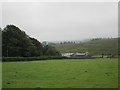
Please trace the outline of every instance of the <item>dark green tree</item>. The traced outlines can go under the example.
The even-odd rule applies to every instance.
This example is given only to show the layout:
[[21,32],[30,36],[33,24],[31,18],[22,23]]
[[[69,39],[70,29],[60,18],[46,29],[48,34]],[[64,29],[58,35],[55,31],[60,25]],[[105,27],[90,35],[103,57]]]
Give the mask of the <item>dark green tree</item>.
[[61,54],[53,47],[46,45],[42,45],[37,39],[29,37],[24,31],[22,31],[17,27],[13,25],[8,25],[3,29],[2,34],[2,55],[5,57],[28,57],[43,56],[41,55],[48,56],[56,56]]
[[42,56],[43,54],[43,49],[44,47],[37,39],[33,38],[30,37],[30,38],[32,42],[36,48],[36,49],[37,56]]
[[[29,38],[29,36],[25,34],[26,33],[22,31],[17,27],[13,25],[8,25],[3,29],[2,34],[2,43],[3,41],[2,46],[2,50],[3,48],[2,52],[3,56],[11,57],[14,56],[24,56],[22,57],[28,56],[32,56],[32,53],[36,53],[35,52],[36,47],[34,46]],[[35,50],[32,52],[30,52],[30,50]]]
[[0,57],[2,57],[2,29],[0,27]]
[[51,56],[60,56],[60,54],[54,47],[47,45],[45,47],[44,45],[44,50],[43,51],[44,55]]

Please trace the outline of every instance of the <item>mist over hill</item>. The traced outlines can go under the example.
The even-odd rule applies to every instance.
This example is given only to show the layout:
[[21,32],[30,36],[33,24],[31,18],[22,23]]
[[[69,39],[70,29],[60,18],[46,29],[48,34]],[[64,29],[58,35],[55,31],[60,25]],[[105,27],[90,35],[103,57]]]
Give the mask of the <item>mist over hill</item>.
[[50,55],[54,55],[52,56],[60,55],[60,53],[68,53],[85,52],[89,52],[90,55],[98,55],[105,54],[118,55],[119,52],[120,54],[120,51],[118,47],[118,38],[97,38],[81,40],[72,41],[68,41],[44,42],[40,42],[36,39],[27,35],[24,31],[22,31],[17,27],[13,25],[7,25],[2,31],[2,42],[3,40],[2,46],[2,50],[3,56],[7,57],[16,56],[24,57],[37,56]]

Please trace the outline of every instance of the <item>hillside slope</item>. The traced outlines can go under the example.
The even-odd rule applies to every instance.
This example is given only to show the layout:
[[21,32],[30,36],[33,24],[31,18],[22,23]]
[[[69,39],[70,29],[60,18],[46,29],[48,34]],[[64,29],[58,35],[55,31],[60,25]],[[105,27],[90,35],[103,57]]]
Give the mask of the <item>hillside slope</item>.
[[101,55],[103,53],[104,54],[108,54],[117,55],[118,51],[118,39],[116,38],[112,38],[114,39],[110,39],[98,40],[86,42],[81,43],[77,44],[58,44],[54,45],[55,48],[62,53],[69,52],[86,52],[86,51],[90,53],[92,55]]

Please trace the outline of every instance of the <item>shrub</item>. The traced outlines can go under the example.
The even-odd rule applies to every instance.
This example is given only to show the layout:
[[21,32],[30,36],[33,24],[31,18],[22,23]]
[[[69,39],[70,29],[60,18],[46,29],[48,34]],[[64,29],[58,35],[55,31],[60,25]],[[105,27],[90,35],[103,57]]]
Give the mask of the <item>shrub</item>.
[[65,59],[67,57],[59,56],[42,56],[40,57],[2,57],[2,61],[5,62],[19,61],[29,61],[42,60],[55,59]]

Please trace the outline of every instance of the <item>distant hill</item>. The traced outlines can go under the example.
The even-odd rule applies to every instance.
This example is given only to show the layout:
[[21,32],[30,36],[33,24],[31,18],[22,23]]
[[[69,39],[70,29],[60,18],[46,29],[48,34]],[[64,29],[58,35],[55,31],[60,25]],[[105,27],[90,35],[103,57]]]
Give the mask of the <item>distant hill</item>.
[[90,53],[91,55],[95,55],[108,54],[117,55],[118,53],[118,38],[111,38],[113,39],[109,39],[95,40],[86,42],[69,44],[57,44],[53,45],[56,49],[62,53],[69,52],[86,52],[86,51]]

